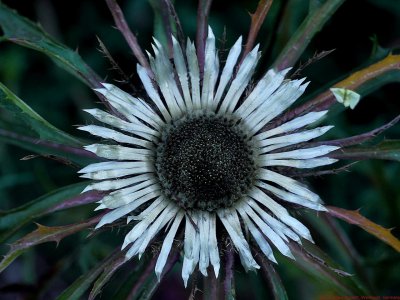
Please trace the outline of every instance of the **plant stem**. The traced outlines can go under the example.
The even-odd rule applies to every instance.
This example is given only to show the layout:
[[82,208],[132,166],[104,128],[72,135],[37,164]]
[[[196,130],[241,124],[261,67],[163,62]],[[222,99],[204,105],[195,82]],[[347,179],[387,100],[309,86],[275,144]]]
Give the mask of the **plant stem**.
[[262,25],[271,6],[273,2],[273,0],[260,0],[257,7],[256,11],[252,14],[250,14],[251,18],[251,24],[247,40],[244,51],[243,53],[239,64],[240,64],[253,47],[257,36]]
[[19,141],[42,146],[66,153],[76,155],[81,157],[94,158],[99,158],[95,154],[84,149],[65,145],[58,143],[40,139],[34,138],[27,136],[22,135],[0,128],[0,136],[14,139]]
[[322,220],[324,221],[334,234],[342,247],[346,252],[350,258],[353,266],[364,283],[368,285],[369,290],[374,291],[374,290],[364,268],[362,267],[362,263],[360,257],[360,255],[354,247],[351,241],[347,235],[343,231],[343,230],[332,217],[326,214],[322,214]]
[[211,267],[209,268],[208,269],[208,275],[207,277],[203,277],[204,281],[204,298],[208,300],[217,300],[222,298],[220,298],[221,290],[221,285],[219,280],[215,275]]
[[154,268],[156,264],[157,258],[155,255],[150,261],[147,266],[143,271],[141,276],[139,278],[135,283],[130,292],[127,298],[128,299],[133,299],[134,297],[140,290],[145,284],[147,280],[154,272]]
[[232,300],[236,298],[235,288],[234,267],[234,260],[235,256],[234,250],[231,246],[227,246],[227,250],[225,256],[226,260],[225,264],[225,268],[224,289],[224,298],[227,300]]
[[388,123],[371,131],[358,135],[342,139],[330,140],[332,141],[318,142],[312,144],[315,145],[322,144],[327,145],[331,145],[343,147],[355,145],[358,145],[372,139],[378,135],[382,133],[393,126],[400,121],[400,115],[397,116],[397,117],[392,120]]
[[177,13],[173,4],[171,1],[172,0],[163,0],[168,10],[170,15],[173,19],[174,23],[176,27],[176,37],[178,40],[182,48],[184,47],[185,43],[185,39],[181,23]]
[[148,72],[149,76],[154,77],[149,64],[138,42],[136,37],[129,28],[120,6],[117,4],[116,0],[105,0],[112,15],[114,19],[116,25],[119,31],[121,32],[132,51],[134,55],[139,62]]
[[278,70],[282,70],[294,65],[300,57],[314,36],[325,24],[345,0],[326,0],[319,8],[312,10],[286,45],[272,66]]
[[[353,73],[343,80],[331,87],[340,88],[344,88],[352,90],[360,90],[367,85],[392,71],[400,71],[400,55],[389,54],[387,57],[360,70]],[[328,88],[327,90],[311,100],[295,108],[290,110],[263,128],[262,130],[268,130],[269,128],[273,128],[279,125],[311,111],[320,111],[329,109],[333,104],[338,103],[333,94]],[[399,80],[398,76],[386,79],[383,83],[397,81]]]
[[197,19],[196,45],[197,49],[197,54],[201,79],[204,71],[205,57],[205,45],[208,32],[208,17],[212,1],[213,0],[199,0],[198,6]]
[[280,277],[271,263],[265,258],[263,254],[259,253],[254,257],[259,265],[260,263],[262,275],[269,285],[272,293],[275,300],[281,300],[288,299],[286,291]]
[[77,196],[69,199],[56,205],[51,207],[47,210],[45,212],[46,214],[61,210],[83,205],[95,202],[100,200],[105,196],[105,192],[93,191],[88,191]]

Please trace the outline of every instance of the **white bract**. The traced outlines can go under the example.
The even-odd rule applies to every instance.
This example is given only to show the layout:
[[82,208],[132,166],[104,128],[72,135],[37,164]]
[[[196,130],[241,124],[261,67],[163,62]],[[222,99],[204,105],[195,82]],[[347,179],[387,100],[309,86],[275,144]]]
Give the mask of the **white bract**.
[[[242,41],[241,37],[232,47],[221,71],[215,44],[215,38],[210,28],[206,42],[204,74],[201,81],[196,49],[190,40],[184,50],[173,38],[173,65],[169,59],[166,51],[157,40],[153,45],[154,57],[149,54],[150,64],[155,77],[151,78],[143,67],[138,64],[137,71],[150,101],[136,98],[110,84],[103,84],[103,88],[97,89],[120,114],[121,118],[97,109],[86,110],[90,115],[112,128],[94,125],[84,126],[79,129],[116,143],[111,145],[95,144],[84,148],[109,161],[92,164],[81,170],[82,177],[96,180],[83,191],[93,190],[110,191],[99,203],[98,209],[111,209],[103,216],[96,229],[124,217],[135,224],[124,239],[123,248],[127,248],[127,258],[142,255],[157,234],[164,237],[155,269],[156,274],[160,278],[179,229],[183,230],[183,260],[182,275],[185,285],[197,266],[205,277],[210,265],[217,277],[220,269],[220,234],[217,235],[217,223],[229,236],[245,269],[250,271],[259,267],[253,256],[249,241],[244,234],[244,228],[268,259],[276,263],[272,246],[287,257],[294,258],[288,246],[289,239],[301,244],[302,238],[312,241],[310,232],[304,225],[290,215],[283,203],[289,203],[320,211],[326,210],[322,204],[320,198],[303,184],[278,172],[279,168],[311,168],[332,164],[337,160],[326,157],[329,152],[339,149],[333,146],[304,146],[294,150],[289,147],[317,138],[329,130],[333,126],[327,126],[311,129],[305,127],[321,119],[327,111],[308,113],[273,128],[263,130],[267,124],[286,110],[302,95],[307,85],[303,80],[285,80],[288,70],[278,71],[270,70],[250,89],[249,84],[260,57],[257,45],[238,66]],[[257,167],[250,185],[245,194],[231,205],[215,209],[185,208],[167,195],[155,165],[155,150],[162,141],[161,137],[167,126],[188,116],[209,115],[237,120],[254,147],[253,160]]]

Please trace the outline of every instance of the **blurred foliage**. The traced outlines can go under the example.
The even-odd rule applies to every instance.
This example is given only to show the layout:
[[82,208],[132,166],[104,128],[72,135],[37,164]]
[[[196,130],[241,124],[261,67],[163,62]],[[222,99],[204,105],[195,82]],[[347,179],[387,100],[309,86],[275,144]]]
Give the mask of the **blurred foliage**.
[[[397,0],[351,0],[344,3],[314,38],[304,52],[295,68],[320,52],[335,49],[332,53],[307,67],[300,73],[312,82],[307,93],[312,95],[335,83],[356,70],[386,56],[390,50],[396,53],[400,47],[400,7]],[[84,108],[101,107],[98,98],[87,86],[57,66],[47,57],[37,52],[3,41],[0,45],[0,82],[9,88],[1,88],[18,108],[30,113],[30,107],[52,125],[48,125],[35,115],[31,115],[34,122],[29,124],[30,130],[40,127],[39,135],[53,125],[60,129],[60,137],[68,137],[72,145],[87,137],[75,129],[76,125],[90,122],[82,112]],[[110,260],[105,257],[121,244],[123,232],[115,229],[110,235],[99,231],[94,234],[87,230],[62,240],[57,248],[54,243],[41,244],[20,256],[0,276],[0,299],[14,299],[15,292],[23,293],[24,299],[54,299],[62,293],[61,299],[77,299],[89,291],[74,288],[92,284],[103,271]],[[135,70],[137,63],[119,32],[115,28],[105,3],[97,0],[77,1],[53,1],[49,0],[19,1],[2,1],[31,20],[35,20],[58,41],[78,52],[85,62],[104,79],[134,93],[142,93]],[[36,213],[34,220],[47,226],[60,226],[73,223],[80,224],[94,215],[92,204],[46,214],[44,208],[53,205],[64,196],[62,187],[79,182],[76,165],[50,157],[36,156],[20,160],[32,154],[33,148],[22,149],[1,139],[0,147],[0,228],[5,217],[2,212],[22,206],[27,207],[32,199],[39,199],[32,208]],[[335,220],[306,213],[303,217],[313,230],[313,235],[317,245],[333,258],[347,273],[356,274],[362,288],[375,295],[400,295],[400,255],[394,249],[357,227]],[[400,165],[394,161],[376,160],[363,160],[352,166],[349,171],[327,176],[310,178],[310,184],[327,204],[351,210],[361,208],[362,215],[386,228],[400,226]],[[354,110],[338,110],[325,121],[336,126],[323,138],[338,139],[369,131],[390,121],[400,112],[400,83],[390,83],[372,92],[372,86]],[[257,38],[264,53],[259,73],[269,67],[311,9],[317,8],[323,1],[275,0]],[[247,36],[250,23],[249,12],[255,11],[258,1],[214,1],[209,21],[219,39],[219,49],[229,49],[239,35]],[[278,255],[279,266],[274,266],[286,289],[289,299],[313,299],[336,292],[330,283],[293,266],[293,262]],[[149,2],[144,0],[118,1],[143,49],[150,49],[153,26],[158,24]],[[139,275],[135,271],[143,264],[151,264],[150,253],[139,262],[133,261],[116,268],[114,278],[105,286],[101,296],[106,300],[116,293],[116,299],[126,299]],[[273,296],[260,277],[237,269],[236,274],[237,298],[265,299]],[[155,295],[155,299],[182,299],[189,297],[190,289],[184,290],[178,265],[161,283]],[[178,0],[174,2],[185,34],[195,39],[197,2]],[[399,155],[390,151],[399,144],[386,139],[400,137],[400,126],[395,126],[374,140],[382,156]],[[16,214],[16,221],[23,227],[8,239],[7,244],[29,237],[36,228],[24,215]],[[124,82],[100,51],[97,37],[103,42],[132,81]],[[0,109],[1,128],[11,128],[15,117]],[[369,151],[373,159],[377,149],[356,147],[354,151]],[[27,134],[26,123],[11,129]],[[4,255],[9,250],[5,243],[0,243],[0,253]],[[75,195],[84,185],[77,184],[70,192]],[[400,230],[396,227],[391,233],[400,238]],[[343,247],[343,238],[350,244],[350,248]],[[87,272],[93,275],[89,278],[79,277]],[[117,266],[119,260],[113,256],[113,263]],[[41,208],[36,203],[48,203]]]

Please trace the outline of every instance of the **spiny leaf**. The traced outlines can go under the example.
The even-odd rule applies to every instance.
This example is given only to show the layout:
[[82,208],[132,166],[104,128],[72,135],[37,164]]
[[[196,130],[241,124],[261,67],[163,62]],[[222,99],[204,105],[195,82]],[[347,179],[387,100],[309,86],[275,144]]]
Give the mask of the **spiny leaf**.
[[96,297],[101,291],[104,286],[109,280],[114,273],[127,261],[125,256],[125,252],[121,251],[118,251],[117,255],[112,259],[104,269],[102,273],[98,278],[94,284],[89,296],[89,300],[95,299]]
[[284,286],[279,275],[276,271],[272,264],[262,255],[257,255],[256,258],[257,262],[260,264],[262,273],[264,278],[268,282],[275,300],[283,300],[288,299],[288,298],[285,287]]
[[149,255],[145,255],[139,260],[136,259],[133,269],[127,278],[120,285],[115,291],[111,298],[118,299],[128,299],[132,300],[132,295],[136,295],[134,299],[138,299],[137,295],[141,294],[143,289],[146,288],[148,282],[153,281],[158,282],[155,275],[154,270],[155,265],[157,256],[149,257]]
[[15,260],[19,256],[30,248],[36,245],[44,243],[53,241],[58,244],[65,237],[89,227],[95,224],[100,220],[100,216],[98,216],[84,222],[79,223],[70,225],[62,226],[49,227],[37,224],[38,228],[34,231],[28,234],[10,245],[10,249],[9,251],[0,262],[0,273]]
[[[41,156],[65,162],[70,165],[76,164],[74,165],[84,166],[90,164],[99,160],[99,158],[94,154],[80,147],[76,147],[50,141],[43,140],[8,130],[0,128],[0,141],[9,144],[14,145],[35,153]],[[0,126],[4,125],[3,124],[0,119]]]
[[61,188],[34,200],[20,207],[7,211],[0,212],[0,242],[5,240],[20,228],[31,221],[44,215],[50,212],[88,203],[94,202],[101,199],[102,195],[90,193],[91,194],[79,194],[88,183],[84,182]]
[[296,264],[318,280],[322,280],[342,294],[344,293],[348,295],[362,295],[369,294],[369,292],[357,282],[355,277],[340,269],[331,258],[315,245],[307,241],[302,241],[302,248],[296,243],[290,241],[289,246],[296,259],[294,262]]
[[392,234],[390,229],[385,228],[377,224],[362,216],[359,212],[359,210],[348,210],[341,208],[330,206],[327,207],[329,214],[337,218],[339,218],[351,224],[357,225],[369,233],[386,243],[392,247],[397,251],[400,252],[400,241]]
[[326,0],[323,4],[318,6],[311,10],[309,14],[302,23],[298,29],[280,53],[279,57],[276,60],[273,65],[275,69],[281,70],[293,66],[299,58],[310,42],[315,35],[324,25],[330,18],[335,11],[343,4],[344,0]]
[[354,147],[344,148],[336,152],[331,156],[341,159],[361,160],[368,159],[380,159],[389,160],[400,161],[400,140],[387,140],[373,146],[358,146]]
[[92,283],[101,273],[107,269],[112,262],[116,260],[120,257],[122,252],[117,248],[114,252],[104,259],[101,263],[97,264],[94,268],[90,270],[85,274],[82,275],[71,284],[67,289],[62,292],[62,294],[57,297],[57,300],[75,300],[81,299],[84,294],[88,289]]
[[180,247],[172,249],[159,281],[156,276],[154,270],[158,256],[157,254],[151,258],[143,263],[145,259],[141,258],[137,265],[138,265],[137,270],[131,274],[119,289],[113,297],[117,299],[144,300],[150,300],[159,286],[160,282],[163,278],[171,269],[175,264],[179,257]]
[[7,40],[18,44],[38,51],[45,54],[55,61],[58,65],[72,74],[84,82],[91,87],[99,87],[100,78],[93,71],[82,59],[77,52],[70,49],[55,40],[44,31],[42,27],[21,16],[15,11],[0,3],[0,26],[4,33],[2,40]]
[[82,142],[68,134],[58,129],[49,123],[39,115],[23,101],[10,91],[7,87],[0,83],[0,108],[8,112],[18,124],[22,124],[26,127],[21,129],[25,132],[32,132],[39,137],[44,140],[57,142],[73,146],[83,146]]

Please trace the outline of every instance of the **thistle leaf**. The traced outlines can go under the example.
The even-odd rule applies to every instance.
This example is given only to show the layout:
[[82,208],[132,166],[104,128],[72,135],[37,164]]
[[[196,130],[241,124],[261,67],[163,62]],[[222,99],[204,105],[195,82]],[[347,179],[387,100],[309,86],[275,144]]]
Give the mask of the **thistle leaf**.
[[325,24],[331,17],[339,7],[343,4],[344,0],[327,0],[321,5],[313,5],[313,9],[309,13],[297,30],[282,50],[273,65],[275,69],[281,70],[293,66],[304,51],[315,35]]
[[62,226],[49,227],[37,224],[37,229],[18,240],[10,245],[10,249],[8,253],[4,256],[0,263],[0,273],[7,267],[18,257],[30,248],[39,244],[52,241],[58,243],[65,237],[80,231],[89,227],[97,223],[101,216],[98,216],[84,222],[79,223],[70,225]]
[[356,225],[368,232],[392,247],[397,251],[400,252],[400,241],[391,233],[391,229],[385,228],[377,224],[362,216],[359,212],[359,210],[348,210],[332,206],[328,206],[328,213],[332,216],[342,219],[348,223]]
[[77,52],[70,49],[55,40],[45,32],[41,26],[21,16],[15,11],[0,3],[0,26],[4,33],[2,40],[10,41],[25,47],[33,49],[42,53],[50,57],[58,65],[91,87],[99,87],[100,78],[94,72],[82,59]]
[[334,262],[328,255],[315,245],[307,241],[303,241],[301,248],[297,243],[291,242],[289,246],[296,259],[294,263],[318,280],[322,280],[327,284],[335,289],[338,293],[349,295],[363,295],[370,294],[357,280],[357,278],[342,270]]
[[262,255],[258,255],[256,258],[257,262],[260,264],[261,268],[262,274],[266,281],[268,282],[272,292],[274,299],[279,300],[283,300],[288,299],[288,298],[285,287],[283,284],[281,279],[279,275],[273,266],[270,261],[269,261]]
[[7,87],[0,83],[0,107],[11,115],[16,124],[24,126],[20,129],[26,132],[31,132],[35,135],[44,140],[57,142],[72,146],[83,146],[82,142],[70,135],[58,129],[49,123],[39,115],[23,101],[10,91]]
[[62,293],[62,294],[57,297],[57,300],[67,300],[82,299],[83,294],[86,292],[94,280],[105,270],[106,270],[113,261],[118,260],[119,257],[121,257],[121,250],[117,249],[108,256],[101,262],[94,267],[94,268],[90,270],[86,273],[82,275],[77,279],[66,289]]
[[88,299],[91,300],[95,299],[105,285],[116,271],[123,265],[127,262],[125,255],[125,252],[119,251],[118,252],[114,257],[113,255],[113,258],[104,269],[103,271],[94,284]]
[[386,140],[374,146],[359,146],[344,148],[337,152],[332,155],[332,157],[343,159],[359,160],[372,159],[380,159],[387,160],[400,161],[400,140]]
[[54,211],[97,201],[102,197],[100,194],[79,194],[88,183],[84,182],[61,188],[34,200],[22,206],[8,211],[0,212],[0,242],[3,242],[20,228],[26,224],[42,216]]

